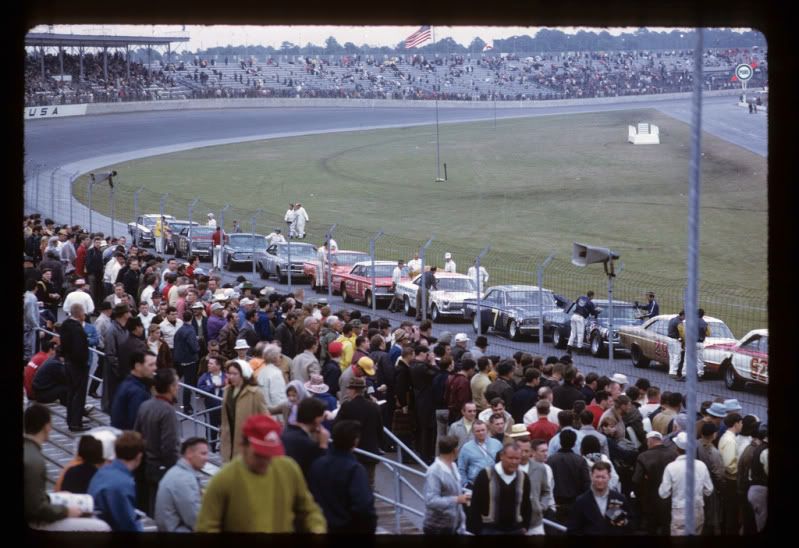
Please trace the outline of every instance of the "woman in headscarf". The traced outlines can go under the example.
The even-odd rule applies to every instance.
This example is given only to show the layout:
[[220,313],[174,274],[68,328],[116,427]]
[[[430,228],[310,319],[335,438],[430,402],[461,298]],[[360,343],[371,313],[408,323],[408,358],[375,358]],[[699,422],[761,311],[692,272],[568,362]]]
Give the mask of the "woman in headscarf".
[[226,363],[227,377],[227,385],[224,392],[222,407],[221,440],[221,454],[223,462],[229,462],[240,453],[242,428],[246,420],[251,416],[258,414],[269,415],[263,394],[252,375],[252,370],[247,362],[242,360],[231,360]]
[[293,380],[286,386],[286,393],[288,400],[283,407],[283,412],[284,425],[292,424],[296,424],[297,409],[300,402],[305,399],[311,396],[305,388],[302,382],[298,380]]

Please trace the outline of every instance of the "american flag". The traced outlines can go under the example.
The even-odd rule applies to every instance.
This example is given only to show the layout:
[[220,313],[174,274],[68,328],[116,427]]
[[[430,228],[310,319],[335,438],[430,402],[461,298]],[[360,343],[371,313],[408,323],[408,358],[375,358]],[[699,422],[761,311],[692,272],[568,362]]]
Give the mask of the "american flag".
[[425,26],[421,26],[419,30],[409,36],[405,41],[405,48],[408,49],[415,47],[431,39],[431,27],[426,25]]
[[489,42],[491,43],[486,43],[483,49],[483,52],[492,50],[493,48],[493,42]]

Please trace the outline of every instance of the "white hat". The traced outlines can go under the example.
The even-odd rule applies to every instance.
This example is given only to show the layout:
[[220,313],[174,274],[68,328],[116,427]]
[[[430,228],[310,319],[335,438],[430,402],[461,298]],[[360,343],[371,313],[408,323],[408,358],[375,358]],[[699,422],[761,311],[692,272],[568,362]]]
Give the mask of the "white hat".
[[196,302],[192,304],[190,308],[193,309],[203,309],[204,307],[204,305],[200,302]]
[[223,292],[218,292],[214,294],[213,299],[216,302],[226,301],[229,297]]
[[249,349],[250,347],[245,339],[237,339],[236,342],[236,346],[235,344],[234,350],[245,349]]
[[222,310],[225,308],[221,303],[217,302],[216,302],[211,305],[211,311]]
[[456,343],[461,342],[466,342],[470,340],[468,336],[464,333],[459,333],[455,335],[455,339],[454,339]]
[[452,257],[450,252],[446,252],[444,256],[445,259],[451,259],[451,257]]
[[656,431],[652,431],[648,433],[647,432],[646,439],[655,438],[662,440],[663,438],[662,434],[660,432]]
[[214,214],[210,212],[209,211],[208,216],[209,218],[213,218],[214,216]]
[[687,434],[685,432],[681,432],[673,438],[673,441],[678,448],[685,450],[687,446],[688,440]]
[[629,383],[629,381],[626,375],[619,373],[615,373],[611,378],[612,381],[617,383],[621,385],[624,385]]
[[269,286],[265,286],[258,292],[262,295],[265,296],[270,294],[276,290],[274,288]]
[[256,303],[257,302],[249,298],[245,297],[246,298],[241,299],[240,304],[241,306],[245,306],[252,305]]

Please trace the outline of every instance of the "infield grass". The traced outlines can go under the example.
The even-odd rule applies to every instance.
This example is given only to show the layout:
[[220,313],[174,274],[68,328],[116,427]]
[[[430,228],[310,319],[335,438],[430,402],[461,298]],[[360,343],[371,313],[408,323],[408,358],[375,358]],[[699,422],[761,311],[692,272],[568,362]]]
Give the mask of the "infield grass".
[[[288,202],[301,201],[310,215],[309,232],[317,245],[327,226],[338,222],[340,235],[348,231],[366,235],[378,230],[422,243],[434,232],[437,241],[476,252],[490,242],[493,252],[524,257],[542,257],[553,251],[564,261],[569,259],[573,240],[610,248],[621,254],[626,276],[681,281],[685,277],[690,126],[652,109],[587,114],[546,116],[490,122],[440,125],[441,160],[447,164],[448,181],[435,183],[435,126],[315,135],[205,148],[113,165],[131,183],[120,185],[117,217],[130,221],[132,189],[141,186],[139,212],[158,212],[158,195],[170,191],[169,213],[185,219],[185,205],[191,196],[202,198],[193,218],[203,220],[207,207],[235,206],[226,216],[226,226],[237,217],[249,231],[249,212],[262,207],[267,213],[259,218],[259,231],[281,224]],[[762,295],[764,307],[767,281],[767,159],[705,133],[703,137],[700,279],[732,294]],[[661,146],[634,146],[626,142],[627,125],[644,121],[660,126]],[[74,186],[77,198],[86,201],[86,176]],[[454,257],[463,273],[475,255]],[[94,204],[102,212],[108,205],[96,188]]]

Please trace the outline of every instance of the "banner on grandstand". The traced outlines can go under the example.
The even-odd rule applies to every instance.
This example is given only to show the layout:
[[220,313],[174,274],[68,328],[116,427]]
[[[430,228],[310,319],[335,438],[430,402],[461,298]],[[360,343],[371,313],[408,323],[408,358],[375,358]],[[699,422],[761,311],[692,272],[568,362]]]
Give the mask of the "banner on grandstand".
[[426,26],[421,26],[419,30],[407,37],[404,44],[406,49],[413,48],[427,41],[432,39],[432,32],[430,26],[424,25]]
[[57,105],[26,107],[24,109],[24,119],[38,119],[60,117],[86,115],[87,104],[79,104],[77,105]]

